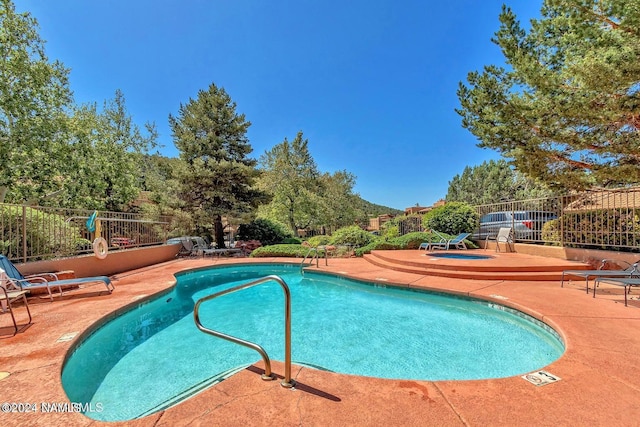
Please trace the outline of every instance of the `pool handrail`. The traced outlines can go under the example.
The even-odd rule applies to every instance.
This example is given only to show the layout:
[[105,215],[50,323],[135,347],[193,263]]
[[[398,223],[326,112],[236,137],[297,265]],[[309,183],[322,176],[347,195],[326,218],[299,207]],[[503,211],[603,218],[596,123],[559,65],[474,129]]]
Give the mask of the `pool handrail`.
[[271,380],[275,379],[271,371],[271,365],[269,357],[263,347],[255,343],[248,341],[204,327],[200,321],[199,310],[200,305],[205,302],[224,295],[255,286],[270,281],[276,281],[283,289],[285,297],[285,376],[281,384],[284,388],[291,388],[295,386],[295,381],[291,379],[291,296],[289,288],[285,281],[277,275],[269,275],[251,282],[218,292],[202,298],[197,301],[194,308],[194,320],[197,328],[201,331],[237,344],[247,347],[256,351],[261,355],[265,365],[265,371],[261,378],[264,380]]
[[305,263],[310,254],[313,253],[311,257],[310,263],[312,266],[314,258],[316,261],[316,268],[319,268],[319,251],[320,249],[324,250],[325,265],[328,266],[328,258],[326,246],[320,246],[316,247],[311,247],[301,262],[300,267],[301,274],[304,274],[304,269]]

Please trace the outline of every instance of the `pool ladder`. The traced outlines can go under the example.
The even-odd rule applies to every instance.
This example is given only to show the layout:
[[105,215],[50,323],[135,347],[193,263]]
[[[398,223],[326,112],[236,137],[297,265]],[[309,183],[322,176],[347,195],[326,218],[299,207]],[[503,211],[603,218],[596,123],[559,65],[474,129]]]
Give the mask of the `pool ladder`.
[[202,298],[197,301],[194,308],[194,320],[197,327],[200,331],[252,349],[258,352],[264,361],[265,371],[261,378],[264,380],[272,380],[276,377],[272,375],[270,359],[263,347],[255,343],[225,334],[205,327],[201,324],[199,313],[199,309],[202,303],[212,300],[218,297],[255,286],[270,281],[276,281],[283,289],[285,297],[285,376],[281,384],[284,388],[291,388],[295,386],[295,381],[291,379],[291,297],[289,288],[282,278],[276,275],[270,275],[245,284],[230,288]]
[[313,260],[316,259],[316,267],[319,268],[319,250],[322,249],[324,250],[325,265],[328,266],[328,260],[327,251],[325,246],[320,246],[315,248],[309,248],[309,250],[300,264],[300,268],[301,274],[304,274],[304,268],[306,260],[307,260],[311,254],[311,258],[310,263],[313,264]]

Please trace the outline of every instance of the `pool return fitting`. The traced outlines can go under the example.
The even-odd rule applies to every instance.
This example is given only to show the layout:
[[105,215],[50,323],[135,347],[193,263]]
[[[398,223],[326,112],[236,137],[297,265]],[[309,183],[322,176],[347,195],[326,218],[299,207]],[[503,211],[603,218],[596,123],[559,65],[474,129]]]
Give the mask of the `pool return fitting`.
[[270,281],[276,281],[283,289],[285,296],[285,376],[281,384],[284,388],[291,388],[295,386],[295,381],[291,379],[291,297],[289,288],[282,278],[276,275],[270,275],[245,284],[234,287],[202,298],[197,301],[194,308],[194,320],[198,329],[203,332],[249,348],[258,352],[264,361],[265,371],[261,378],[264,380],[274,380],[275,376],[272,374],[270,360],[265,350],[260,345],[204,327],[200,321],[199,312],[200,305],[205,302],[221,296],[252,287]]

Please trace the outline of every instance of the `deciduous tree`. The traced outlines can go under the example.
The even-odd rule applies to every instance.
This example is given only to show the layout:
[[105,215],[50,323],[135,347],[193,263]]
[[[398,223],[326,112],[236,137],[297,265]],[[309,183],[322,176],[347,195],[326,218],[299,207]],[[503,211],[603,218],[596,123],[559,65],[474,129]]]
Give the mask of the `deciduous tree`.
[[308,149],[308,140],[303,138],[303,133],[299,132],[291,142],[286,138],[270,150],[266,151],[260,159],[260,164],[263,175],[260,180],[260,186],[274,197],[269,205],[261,209],[263,215],[269,218],[279,220],[287,224],[296,236],[299,229],[322,225],[321,217],[323,205],[321,195],[323,191],[321,177],[315,162]]
[[50,62],[45,53],[45,42],[39,37],[37,20],[28,13],[17,13],[11,0],[0,0],[0,202],[7,196],[7,201],[18,202],[46,194],[57,189],[57,182],[61,177],[58,163],[66,119],[66,109],[72,102],[71,92],[68,86],[68,70],[58,61]]
[[287,138],[267,152],[259,159],[263,174],[260,180],[261,187],[273,195],[272,201],[260,209],[260,215],[286,223],[297,236],[297,230],[327,226],[334,229],[359,223],[366,223],[367,218],[362,208],[364,203],[353,191],[356,179],[354,175],[344,170],[333,173],[320,173],[308,147],[308,140],[303,138],[303,133],[299,132],[291,142]]
[[458,91],[461,107],[458,112],[462,117],[462,125],[480,139],[479,146],[497,150],[514,164],[518,170],[531,177],[541,179],[552,187],[571,188],[640,182],[640,20],[640,8],[637,1],[621,0],[544,0],[540,19],[532,21],[529,31],[523,28],[510,8],[504,6],[500,18],[500,27],[493,40],[502,50],[507,66],[488,65],[482,72],[470,72],[467,85],[461,83]]
[[156,146],[157,134],[154,123],[147,123],[145,133],[135,124],[127,110],[124,95],[120,90],[116,90],[114,98],[105,102],[102,111],[98,111],[95,104],[82,105],[74,108],[68,119],[68,125],[64,147],[65,157],[60,159],[62,163],[60,169],[64,171],[64,180],[60,185],[66,197],[60,199],[61,204],[68,207],[78,207],[113,210],[127,209],[128,204],[136,199],[142,187],[142,160],[146,154]]

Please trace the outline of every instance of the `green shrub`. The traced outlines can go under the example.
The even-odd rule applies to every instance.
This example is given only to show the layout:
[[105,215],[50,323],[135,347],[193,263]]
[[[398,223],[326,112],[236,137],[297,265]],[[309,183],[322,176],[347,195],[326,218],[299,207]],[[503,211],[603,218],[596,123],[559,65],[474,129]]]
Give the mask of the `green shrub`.
[[387,221],[380,226],[379,235],[381,237],[388,240],[397,237],[400,233],[400,228],[398,224],[398,217],[395,217]]
[[543,224],[542,231],[542,239],[546,245],[559,246],[561,234],[560,229],[560,223],[558,219],[548,221]]
[[285,244],[301,244],[302,242],[302,240],[298,238],[294,237],[287,237],[289,238],[285,238],[282,243]]
[[479,218],[478,214],[472,206],[463,202],[449,202],[430,211],[424,215],[423,220],[424,226],[442,233],[446,233],[454,236],[463,233],[471,233],[477,226]]
[[[293,257],[304,258],[308,253],[310,248],[297,244],[276,244],[278,245],[262,246],[252,251],[250,257]],[[319,250],[319,256],[324,257],[324,252]]]
[[311,247],[317,247],[323,245],[329,245],[331,240],[331,237],[326,235],[318,235],[310,238],[306,240],[307,244]]
[[346,227],[336,230],[333,234],[329,244],[334,245],[351,245],[357,247],[362,247],[377,239],[377,237],[355,225]]
[[[405,250],[403,249],[413,250],[417,249],[422,242],[436,242],[440,241],[440,237],[434,233],[424,232],[414,232],[388,240],[382,240],[382,239],[372,242],[367,245],[357,249],[355,251],[356,256],[361,256],[374,250]],[[468,240],[464,240],[468,248],[479,248],[476,244]],[[445,237],[452,237],[454,236],[445,235]]]
[[426,242],[436,242],[440,240],[438,236],[433,233],[425,232],[412,232],[396,238],[392,240],[400,249],[417,249],[421,243]]
[[261,218],[259,218],[247,224],[242,224],[238,227],[237,240],[243,240],[247,241],[252,240],[259,240],[263,246],[266,246],[281,243],[288,238],[293,237],[291,233],[282,224],[272,220]]

